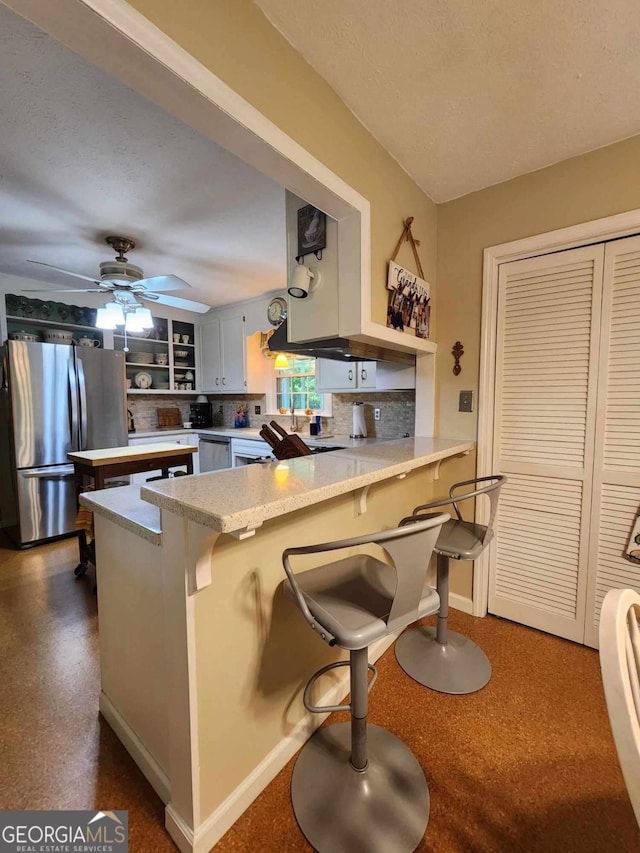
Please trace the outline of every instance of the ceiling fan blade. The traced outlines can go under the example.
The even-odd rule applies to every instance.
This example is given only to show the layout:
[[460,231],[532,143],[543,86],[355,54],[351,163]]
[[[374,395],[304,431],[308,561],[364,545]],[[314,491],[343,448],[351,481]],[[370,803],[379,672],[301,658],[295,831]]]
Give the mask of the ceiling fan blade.
[[58,289],[49,288],[41,289],[28,289],[22,288],[21,292],[50,293],[99,293],[104,294],[105,290],[101,288],[86,289],[84,288]]
[[91,282],[97,285],[101,284],[100,280],[93,277],[89,277],[48,263],[27,259],[27,262],[44,266],[65,274],[87,281]]
[[172,275],[161,275],[142,279],[134,283],[137,286],[144,286],[147,291],[155,292],[172,291],[188,288],[191,286],[179,277]]
[[211,310],[211,306],[203,303],[163,294],[141,293],[137,293],[136,296],[151,301],[172,307],[199,313],[205,313]]

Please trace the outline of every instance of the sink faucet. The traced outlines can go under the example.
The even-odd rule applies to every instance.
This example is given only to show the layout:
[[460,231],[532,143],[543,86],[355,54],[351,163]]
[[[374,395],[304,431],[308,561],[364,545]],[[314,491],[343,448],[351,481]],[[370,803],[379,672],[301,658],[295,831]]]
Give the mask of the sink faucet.
[[297,426],[294,407],[292,404],[291,411],[291,418],[290,431],[292,432],[296,432],[297,430]]

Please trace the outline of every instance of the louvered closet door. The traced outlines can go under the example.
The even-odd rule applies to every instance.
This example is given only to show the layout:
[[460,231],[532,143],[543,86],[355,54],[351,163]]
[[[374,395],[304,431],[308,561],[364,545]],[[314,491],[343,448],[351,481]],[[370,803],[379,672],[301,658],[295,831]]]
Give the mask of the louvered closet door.
[[499,272],[498,331],[496,362],[496,406],[494,424],[494,468],[509,478],[501,493],[495,542],[490,553],[489,612],[577,641],[583,641],[594,446],[597,367],[604,249],[601,244],[502,265]]
[[640,565],[633,564],[624,556],[635,518],[640,510],[640,237],[607,243],[605,252],[602,317],[602,332],[596,424],[596,447],[594,469],[594,488],[585,635],[585,643],[597,648],[600,607],[605,594],[610,588],[627,587],[640,591]]

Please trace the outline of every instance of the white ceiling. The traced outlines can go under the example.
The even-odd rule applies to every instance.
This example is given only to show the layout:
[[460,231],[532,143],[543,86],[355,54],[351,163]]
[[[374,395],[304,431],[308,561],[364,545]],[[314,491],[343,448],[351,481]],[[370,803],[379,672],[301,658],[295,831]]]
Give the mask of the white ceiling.
[[286,286],[286,235],[284,190],[233,156],[76,55],[0,4],[0,272],[43,281],[59,287],[81,287],[90,285],[25,262],[29,257],[91,276],[99,274],[98,264],[115,256],[103,239],[108,233],[131,236],[138,244],[128,259],[143,268],[145,276],[173,273],[192,285],[174,295],[213,305],[230,304]]
[[497,0],[323,0],[321,4],[296,0],[255,0],[270,20],[334,89],[370,131],[435,202],[445,201],[640,133],[640,3],[636,0]]

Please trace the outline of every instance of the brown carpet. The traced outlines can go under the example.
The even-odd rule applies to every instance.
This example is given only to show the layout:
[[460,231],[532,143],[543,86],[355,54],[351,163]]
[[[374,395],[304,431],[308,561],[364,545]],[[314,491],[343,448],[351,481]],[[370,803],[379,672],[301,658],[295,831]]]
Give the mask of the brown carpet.
[[[468,851],[618,853],[640,851],[640,838],[616,758],[603,697],[597,652],[496,618],[477,620],[454,611],[451,624],[478,642],[493,661],[493,678],[479,694],[457,697],[434,693],[412,682],[398,667],[391,648],[379,662],[380,677],[370,696],[370,722],[387,727],[407,743],[425,770],[431,793],[431,819],[419,851],[464,853]],[[106,723],[98,717],[97,617],[91,577],[76,581],[71,572],[77,561],[76,542],[63,542],[20,553],[0,547],[0,808],[128,808],[131,852],[176,850],[163,828],[163,806]],[[290,763],[215,847],[216,853],[280,853],[310,850],[298,830],[289,802]]]

